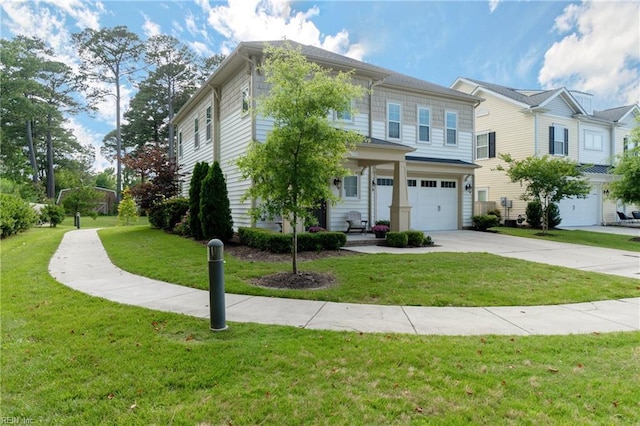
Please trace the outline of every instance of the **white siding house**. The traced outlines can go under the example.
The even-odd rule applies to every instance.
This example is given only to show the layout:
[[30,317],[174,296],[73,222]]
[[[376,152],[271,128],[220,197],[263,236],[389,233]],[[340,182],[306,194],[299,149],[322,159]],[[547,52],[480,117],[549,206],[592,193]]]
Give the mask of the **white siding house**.
[[[397,73],[318,48],[289,41],[267,42],[273,45],[289,44],[297,48],[310,60],[337,71],[354,71],[353,82],[369,90],[363,98],[353,100],[356,113],[352,116],[333,115],[327,118],[343,128],[361,133],[364,141],[344,161],[351,174],[326,183],[341,197],[341,202],[317,213],[321,225],[330,230],[343,231],[347,229],[346,219],[348,211],[357,210],[370,225],[381,219],[390,219],[392,230],[416,230],[458,229],[471,226],[473,201],[474,147],[474,107],[481,101],[478,97]],[[179,128],[178,159],[185,176],[181,186],[183,196],[188,194],[190,174],[196,161],[219,162],[226,178],[234,226],[258,226],[279,229],[273,222],[252,223],[247,213],[252,204],[259,201],[240,201],[243,195],[252,183],[241,179],[235,160],[244,154],[251,140],[265,141],[273,123],[270,119],[248,113],[248,109],[257,98],[269,90],[258,68],[263,58],[264,42],[242,42],[177,113],[173,123]],[[209,107],[211,112],[211,142],[205,142],[202,135]],[[198,118],[199,145],[196,142],[195,119]]]

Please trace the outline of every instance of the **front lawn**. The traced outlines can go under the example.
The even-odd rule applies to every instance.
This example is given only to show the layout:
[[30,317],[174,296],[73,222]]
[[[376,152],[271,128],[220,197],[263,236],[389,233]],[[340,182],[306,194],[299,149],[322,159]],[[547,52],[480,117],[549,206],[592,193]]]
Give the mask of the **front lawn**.
[[[4,419],[20,419],[22,423],[73,425],[134,425],[163,424],[187,425],[322,424],[573,424],[590,425],[640,424],[640,368],[640,332],[569,336],[493,337],[442,337],[319,331],[277,326],[231,323],[228,332],[210,333],[208,320],[121,305],[76,292],[52,280],[46,268],[67,227],[34,229],[0,243],[1,265],[1,351],[0,413]],[[138,230],[115,232],[113,240],[138,234]],[[140,232],[154,243],[165,240],[152,233]],[[166,239],[182,247],[178,237]],[[137,257],[139,249],[128,254]]]
[[[502,257],[484,253],[428,253],[408,255],[376,254],[328,258],[300,263],[299,268],[303,270],[332,273],[339,284],[329,289],[315,290],[278,290],[255,287],[249,283],[252,278],[292,269],[289,262],[274,263],[242,261],[226,254],[225,277],[226,291],[232,293],[271,296],[343,302],[425,306],[478,306],[535,305],[579,302],[640,296],[638,281],[634,279],[581,271]],[[145,227],[119,227],[100,231],[100,236],[113,262],[126,271],[161,280],[203,289],[208,287],[207,248],[191,240]]]
[[[630,251],[640,252],[640,241],[634,240],[631,236],[579,230],[573,230],[555,229],[548,231],[548,235],[542,235],[542,230],[523,228],[498,227],[490,229],[502,234],[530,238],[543,239],[549,241],[553,241],[616,249]],[[640,238],[640,228],[636,236]]]

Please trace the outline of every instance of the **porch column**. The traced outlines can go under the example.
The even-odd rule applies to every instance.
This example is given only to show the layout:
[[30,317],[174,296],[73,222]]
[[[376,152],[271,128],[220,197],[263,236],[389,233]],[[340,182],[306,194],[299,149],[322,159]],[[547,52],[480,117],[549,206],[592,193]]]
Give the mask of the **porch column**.
[[405,231],[410,230],[410,225],[411,206],[408,200],[407,173],[407,168],[406,161],[399,161],[394,163],[394,181],[392,199],[392,203],[390,207],[390,222],[392,231]]

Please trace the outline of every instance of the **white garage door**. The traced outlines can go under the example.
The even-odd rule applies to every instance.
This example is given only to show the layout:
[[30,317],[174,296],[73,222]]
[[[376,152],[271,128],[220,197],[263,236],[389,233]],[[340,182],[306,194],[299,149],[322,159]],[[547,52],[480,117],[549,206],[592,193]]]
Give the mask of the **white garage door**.
[[599,201],[598,190],[591,192],[587,198],[566,198],[560,201],[559,205],[560,215],[562,219],[561,226],[586,226],[597,225],[600,223],[599,216]]
[[[458,228],[458,189],[456,180],[436,179],[409,179],[408,198],[412,207],[411,214],[411,229],[428,231],[443,230],[454,230]],[[378,178],[376,190],[377,204],[377,219],[389,219],[390,215],[389,208],[392,198],[393,180],[389,178]]]

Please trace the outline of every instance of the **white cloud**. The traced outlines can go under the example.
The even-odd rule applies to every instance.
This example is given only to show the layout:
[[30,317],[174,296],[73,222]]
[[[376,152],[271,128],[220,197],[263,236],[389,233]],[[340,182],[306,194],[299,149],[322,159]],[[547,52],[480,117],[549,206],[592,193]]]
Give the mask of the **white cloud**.
[[564,9],[563,14],[556,18],[554,28],[559,34],[564,34],[563,38],[551,46],[545,53],[543,65],[537,78],[544,88],[565,86],[570,88],[595,94],[596,107],[600,109],[639,102],[640,98],[640,75],[638,70],[640,65],[640,33],[637,28],[640,17],[640,2],[585,2],[579,5],[571,4]]
[[501,0],[489,0],[489,5],[490,13],[492,13],[495,11],[499,4]]
[[146,14],[142,13],[142,15],[144,19],[144,23],[142,28],[144,33],[148,38],[162,34],[160,25],[157,24],[150,20],[148,16]]
[[100,151],[100,147],[103,145],[102,140],[104,135],[91,130],[83,125],[72,116],[63,126],[72,131],[79,143],[85,146],[91,145],[94,147],[95,155],[94,167],[98,172],[112,166],[112,162],[103,156]]
[[220,34],[227,39],[221,49],[223,53],[229,53],[238,42],[243,41],[272,40],[290,39],[301,43],[320,47],[361,60],[366,50],[363,44],[351,44],[348,31],[343,30],[334,35],[323,35],[311,19],[320,13],[319,7],[315,6],[305,11],[297,11],[292,8],[290,0],[229,0],[227,5],[209,6],[208,2],[202,0],[198,3],[208,15],[208,23]]

